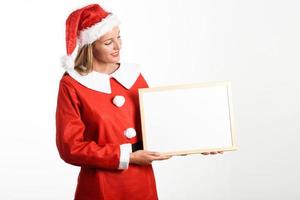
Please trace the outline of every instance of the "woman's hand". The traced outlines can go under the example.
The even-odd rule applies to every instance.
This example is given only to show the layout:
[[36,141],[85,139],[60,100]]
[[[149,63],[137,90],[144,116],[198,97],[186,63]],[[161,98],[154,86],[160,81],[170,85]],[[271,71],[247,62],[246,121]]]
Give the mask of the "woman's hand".
[[173,156],[161,155],[160,153],[156,152],[149,151],[143,150],[139,150],[130,154],[130,163],[134,164],[143,165],[148,165],[152,163],[152,161],[159,160],[165,160],[170,158]]
[[[223,151],[216,151],[214,152],[204,152],[200,154],[204,155],[208,155],[210,154],[214,155],[220,153],[218,154],[223,154]],[[189,154],[187,154],[180,154],[180,156],[185,156]]]
[[216,151],[214,152],[204,152],[200,154],[204,155],[208,155],[210,154],[214,155],[220,153],[218,154],[223,154],[223,151]]

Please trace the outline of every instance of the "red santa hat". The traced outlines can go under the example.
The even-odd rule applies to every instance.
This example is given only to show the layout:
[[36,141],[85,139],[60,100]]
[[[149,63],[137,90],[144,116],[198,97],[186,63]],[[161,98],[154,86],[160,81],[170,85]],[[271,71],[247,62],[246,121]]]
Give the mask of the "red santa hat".
[[86,44],[90,44],[97,40],[100,37],[109,31],[114,27],[120,24],[120,21],[116,15],[106,11],[97,4],[92,4],[74,11],[70,14],[66,21],[66,45],[67,55],[63,56],[62,61],[62,65],[65,69],[74,68],[74,50],[78,47],[80,48]]

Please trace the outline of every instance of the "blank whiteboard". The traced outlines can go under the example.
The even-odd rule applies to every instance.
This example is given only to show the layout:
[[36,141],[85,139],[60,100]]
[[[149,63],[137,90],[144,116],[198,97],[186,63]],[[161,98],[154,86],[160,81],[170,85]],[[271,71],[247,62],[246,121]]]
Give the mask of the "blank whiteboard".
[[235,134],[233,120],[233,114],[231,88],[231,83],[228,81],[222,81],[220,82],[213,82],[157,87],[139,89],[139,98],[144,150],[156,151],[166,155],[172,155],[189,154],[216,151],[223,151],[236,150]]

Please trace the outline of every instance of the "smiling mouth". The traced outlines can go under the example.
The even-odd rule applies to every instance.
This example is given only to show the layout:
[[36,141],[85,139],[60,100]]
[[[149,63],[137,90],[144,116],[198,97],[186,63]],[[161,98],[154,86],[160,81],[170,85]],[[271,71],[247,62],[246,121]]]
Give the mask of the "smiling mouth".
[[110,55],[116,56],[120,53],[118,52],[114,53]]

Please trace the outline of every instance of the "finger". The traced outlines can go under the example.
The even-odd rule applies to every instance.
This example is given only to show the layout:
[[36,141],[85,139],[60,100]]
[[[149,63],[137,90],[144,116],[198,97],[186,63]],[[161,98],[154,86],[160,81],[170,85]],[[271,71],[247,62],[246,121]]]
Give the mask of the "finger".
[[171,156],[172,158],[172,155],[164,155],[163,153],[157,152],[153,152],[149,153],[150,156],[159,157],[164,157],[169,158]]
[[167,155],[163,156],[163,158],[168,159],[172,157],[172,155]]
[[163,160],[168,159],[172,157],[172,155],[163,155],[155,156],[149,155],[151,156],[153,160]]
[[147,151],[148,154],[154,156],[160,156],[160,153],[159,152]]
[[171,156],[161,156],[159,157],[155,157],[154,160],[165,160],[171,158]]

